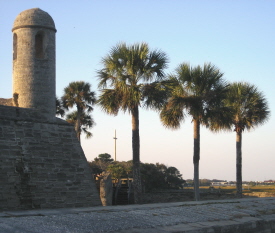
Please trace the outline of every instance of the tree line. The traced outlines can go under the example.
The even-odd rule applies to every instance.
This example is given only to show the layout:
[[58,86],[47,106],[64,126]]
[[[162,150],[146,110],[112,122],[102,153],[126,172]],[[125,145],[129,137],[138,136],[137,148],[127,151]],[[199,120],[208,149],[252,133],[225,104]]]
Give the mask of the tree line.
[[[168,166],[158,163],[154,164],[150,163],[142,163],[141,161],[140,166],[141,180],[142,186],[143,191],[149,192],[154,190],[165,189],[177,189],[182,188],[185,182],[182,178],[182,176],[177,168]],[[102,174],[102,172],[107,172],[111,173],[112,178],[116,180],[123,178],[129,179],[133,178],[133,161],[114,161],[108,153],[98,155],[92,162],[88,162],[93,171],[94,177],[98,176]]]
[[96,100],[94,92],[90,90],[90,83],[81,82],[72,82],[64,89],[64,93],[60,100],[57,99],[57,110],[68,109],[76,106],[76,111],[66,116],[66,120],[74,124],[79,141],[81,132],[86,133],[87,137],[91,136],[89,129],[95,124],[90,114],[94,104],[98,104],[105,113],[117,116],[119,111],[128,112],[132,118],[132,168],[135,203],[142,203],[142,197],[139,126],[139,111],[140,107],[157,110],[160,116],[160,120],[165,127],[173,129],[179,128],[188,115],[193,123],[194,148],[193,153],[194,179],[194,188],[195,200],[200,200],[199,189],[200,134],[201,125],[215,132],[222,131],[236,131],[236,180],[237,196],[242,197],[242,133],[266,122],[270,115],[267,101],[263,94],[255,85],[245,82],[238,82],[230,83],[223,78],[223,74],[220,69],[211,63],[206,63],[202,66],[192,66],[188,63],[179,64],[171,74],[166,74],[165,70],[168,66],[168,57],[166,53],[160,50],[150,50],[147,43],[138,43],[131,45],[120,43],[111,48],[110,52],[102,59],[102,69],[97,71],[98,79],[99,96]]

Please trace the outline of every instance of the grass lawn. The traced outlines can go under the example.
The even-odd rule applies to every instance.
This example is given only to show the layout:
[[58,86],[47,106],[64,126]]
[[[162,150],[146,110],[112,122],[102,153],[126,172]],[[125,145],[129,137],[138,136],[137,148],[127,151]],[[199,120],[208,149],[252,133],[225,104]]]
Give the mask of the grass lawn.
[[[148,193],[144,196],[144,204],[149,203],[162,203],[171,202],[194,201],[194,194],[193,187],[184,187],[184,189],[178,190],[180,189],[170,190],[161,190]],[[211,189],[210,186],[200,186],[200,194],[201,200],[218,200],[231,199],[236,198],[236,186],[215,186]],[[253,197],[275,197],[275,185],[260,185],[258,186],[243,186],[243,194],[244,198]]]

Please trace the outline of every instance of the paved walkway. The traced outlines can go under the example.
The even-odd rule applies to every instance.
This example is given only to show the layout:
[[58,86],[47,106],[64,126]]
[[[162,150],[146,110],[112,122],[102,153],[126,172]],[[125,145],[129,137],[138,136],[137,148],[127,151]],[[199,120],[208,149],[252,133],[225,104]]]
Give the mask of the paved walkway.
[[275,232],[275,198],[245,198],[239,199],[193,202],[185,202],[154,204],[119,206],[81,208],[59,209],[32,210],[26,211],[6,211],[0,212],[0,232],[7,233],[62,233],[83,233],[116,232],[127,233],[131,232],[136,233],[149,233],[185,232],[191,233],[198,232],[235,232],[247,233],[258,232]]

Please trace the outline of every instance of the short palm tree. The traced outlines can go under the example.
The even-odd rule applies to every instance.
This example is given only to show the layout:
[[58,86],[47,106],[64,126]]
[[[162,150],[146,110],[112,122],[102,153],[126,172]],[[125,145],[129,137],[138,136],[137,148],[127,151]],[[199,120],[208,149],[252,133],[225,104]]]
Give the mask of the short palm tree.
[[76,130],[78,140],[80,141],[81,127],[81,118],[82,114],[86,113],[90,113],[93,109],[93,105],[94,105],[96,101],[95,92],[91,91],[91,86],[89,83],[82,81],[75,81],[77,82],[72,82],[65,88],[64,89],[64,93],[62,97],[61,96],[63,107],[66,108],[66,109],[76,107],[77,114],[75,126],[75,132]]
[[160,113],[161,120],[164,126],[175,129],[180,127],[180,125],[184,120],[187,115],[191,116],[194,129],[194,149],[193,153],[194,175],[194,180],[195,200],[200,200],[199,191],[199,171],[200,149],[200,126],[203,125],[210,128],[213,126],[213,122],[217,121],[222,118],[225,113],[222,100],[224,97],[227,90],[227,84],[222,78],[223,74],[220,70],[210,63],[206,63],[203,67],[198,66],[193,68],[187,63],[181,63],[176,69],[174,74],[170,75],[170,79],[173,83],[171,86],[172,91],[167,103],[163,108]]
[[56,116],[64,117],[63,116],[65,115],[65,111],[62,105],[62,103],[60,99],[56,97]]
[[[95,124],[94,120],[91,115],[90,115],[85,112],[82,112],[80,116],[80,134],[83,133],[85,134],[87,139],[92,137],[92,133],[89,131]],[[77,120],[77,115],[78,117],[77,111],[74,111],[66,115],[66,120],[67,122],[72,124],[75,125]]]
[[102,61],[104,68],[98,71],[99,83],[99,88],[101,88],[101,94],[98,101],[104,111],[110,114],[117,115],[120,109],[125,112],[128,111],[132,117],[132,140],[133,162],[134,193],[135,203],[141,203],[142,194],[140,172],[140,149],[139,126],[139,107],[143,105],[148,108],[152,107],[156,108],[162,106],[167,95],[164,83],[164,70],[167,66],[168,60],[166,54],[163,52],[158,50],[150,51],[149,46],[145,43],[139,43],[132,45],[127,45],[124,43],[120,43],[112,48],[110,52]]
[[232,114],[230,121],[227,121],[227,125],[223,125],[221,128],[232,130],[236,131],[236,180],[237,196],[242,198],[242,133],[246,130],[248,131],[257,126],[264,124],[268,120],[270,113],[267,101],[262,93],[258,90],[256,86],[245,82],[236,82],[229,85],[229,91],[227,94],[226,102],[227,106],[231,108]]

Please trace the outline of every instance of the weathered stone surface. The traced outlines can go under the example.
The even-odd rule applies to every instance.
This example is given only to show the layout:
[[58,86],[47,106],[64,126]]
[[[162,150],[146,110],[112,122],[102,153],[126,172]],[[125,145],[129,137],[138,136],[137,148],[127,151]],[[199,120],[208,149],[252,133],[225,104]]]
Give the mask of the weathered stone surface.
[[[73,127],[66,122],[56,118],[56,122],[49,122],[47,119],[41,120],[29,117],[37,110],[20,108],[19,112],[23,114],[16,115],[17,107],[0,106],[0,161],[1,165],[0,174],[0,210],[11,209],[54,208],[94,206],[101,205],[100,199],[94,181],[92,177],[90,168],[80,145],[78,141]],[[10,114],[8,118],[5,113],[6,109]],[[44,136],[36,137],[36,132]]]
[[13,106],[13,103],[12,98],[8,99],[2,98],[0,98],[0,105]]
[[101,177],[100,178],[100,198],[103,206],[108,206],[112,205],[112,200],[113,190],[111,174],[108,172],[103,172]]
[[15,19],[12,31],[13,33],[13,94],[16,99],[14,97],[15,106],[26,108],[33,108],[40,109],[40,111],[46,118],[54,120],[55,116],[55,72],[55,55],[56,51],[55,46],[55,35],[56,31],[54,21],[48,13],[38,8],[33,8],[21,12]]

